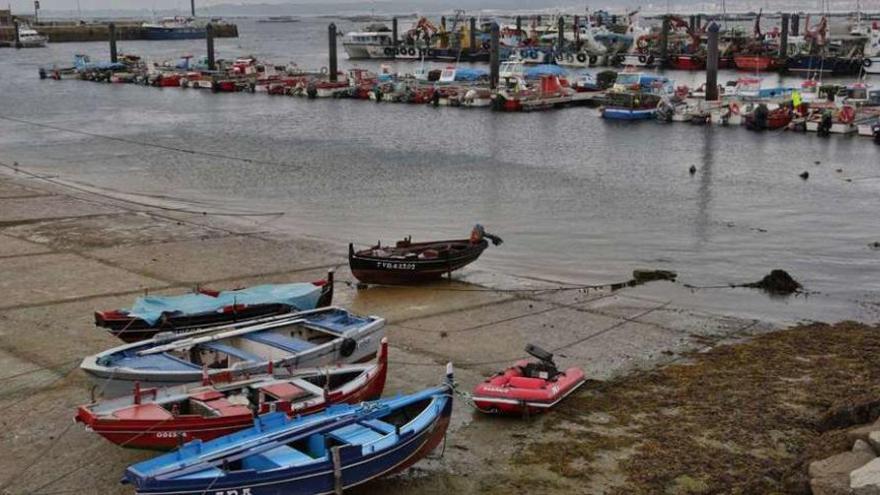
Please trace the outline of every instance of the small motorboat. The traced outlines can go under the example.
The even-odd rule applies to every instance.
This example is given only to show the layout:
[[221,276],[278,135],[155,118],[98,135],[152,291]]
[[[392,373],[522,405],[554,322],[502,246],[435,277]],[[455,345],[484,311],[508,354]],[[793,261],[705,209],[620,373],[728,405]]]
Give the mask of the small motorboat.
[[75,420],[110,441],[124,447],[152,449],[172,449],[185,442],[197,439],[207,441],[252,426],[254,416],[280,411],[292,416],[318,412],[335,403],[356,403],[379,398],[383,391],[387,373],[387,340],[383,339],[377,361],[370,364],[354,364],[299,370],[292,377],[280,379],[268,374],[229,381],[217,376],[200,384],[190,384],[160,389],[143,389],[136,383],[134,394],[78,407]]
[[179,334],[161,333],[149,340],[124,345],[85,358],[80,367],[94,382],[104,398],[130,394],[136,381],[145,387],[163,387],[195,382],[218,375],[234,377],[266,373],[271,369],[276,377],[294,376],[296,370],[334,364],[363,362],[375,358],[384,332],[385,319],[375,316],[358,316],[340,308],[331,307],[270,317],[245,323],[237,323]]
[[560,372],[553,361],[553,354],[533,345],[528,345],[524,350],[538,361],[523,360],[518,362],[513,366],[487,379],[475,387],[472,398],[477,408],[484,413],[508,415],[520,415],[524,416],[547,411],[585,383],[585,375],[582,369],[574,367]]
[[502,239],[486,232],[481,225],[475,225],[469,239],[464,239],[413,243],[409,237],[396,243],[394,247],[382,246],[381,242],[366,250],[355,251],[353,244],[349,244],[349,262],[352,273],[360,282],[368,284],[404,284],[422,282],[438,279],[475,261],[489,245],[489,240],[496,246],[502,244]]
[[319,413],[291,418],[282,412],[255,417],[253,427],[207,442],[196,440],[183,445],[180,449],[133,465],[126,469],[122,482],[132,484],[138,494],[202,495],[206,494],[273,495],[281,494],[308,495],[340,493],[373,479],[404,470],[429,454],[445,437],[452,410],[453,399],[452,368],[448,364],[445,384],[412,394],[355,405],[342,404],[334,405]]
[[326,279],[308,283],[265,285],[226,291],[217,291],[201,288],[195,293],[176,296],[149,296],[139,297],[131,308],[95,312],[95,324],[126,342],[135,342],[151,338],[161,332],[179,332],[238,322],[244,322],[270,316],[325,307],[332,304],[334,281],[333,271],[329,271]]
[[755,107],[753,111],[745,114],[743,118],[746,128],[753,131],[776,130],[787,127],[791,123],[793,116],[791,109],[786,106],[780,106],[772,110],[762,103]]

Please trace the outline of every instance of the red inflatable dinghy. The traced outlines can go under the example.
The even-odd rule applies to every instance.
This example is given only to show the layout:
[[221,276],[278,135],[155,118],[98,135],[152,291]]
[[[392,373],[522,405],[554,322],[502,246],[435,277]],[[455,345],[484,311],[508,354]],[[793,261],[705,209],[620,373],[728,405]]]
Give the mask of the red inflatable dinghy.
[[497,414],[522,415],[541,413],[553,407],[578,388],[585,382],[585,374],[581,368],[572,367],[564,371],[559,371],[552,359],[552,354],[536,346],[528,345],[525,352],[535,357],[537,361],[522,360],[506,370],[491,377],[476,386],[473,393],[473,399],[478,409],[485,413]]

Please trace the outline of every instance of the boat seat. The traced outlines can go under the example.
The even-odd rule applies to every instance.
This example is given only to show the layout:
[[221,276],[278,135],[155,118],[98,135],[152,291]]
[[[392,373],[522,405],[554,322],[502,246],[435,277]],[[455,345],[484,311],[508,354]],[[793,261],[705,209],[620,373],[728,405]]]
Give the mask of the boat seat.
[[393,425],[377,419],[372,419],[359,422],[360,425],[366,426],[373,429],[382,434],[390,434],[396,432],[396,427]]
[[329,436],[341,442],[356,445],[362,445],[380,440],[385,436],[370,428],[357,424],[353,424],[330,432]]
[[244,469],[266,470],[294,466],[298,466],[314,462],[316,460],[306,454],[287,445],[282,445],[272,449],[243,459],[242,464]]
[[174,417],[169,411],[158,405],[153,403],[137,405],[115,411],[112,415],[117,419],[126,420],[146,420],[155,421],[168,420]]
[[269,330],[247,334],[242,337],[246,339],[280,349],[295,353],[303,352],[316,346],[308,341],[288,336]]
[[209,408],[217,416],[228,416],[247,415],[251,414],[250,409],[246,406],[238,404],[234,404],[224,398],[204,402],[203,404]]
[[239,348],[217,342],[210,342],[199,345],[201,348],[224,353],[228,355],[244,361],[259,362],[264,360],[263,358]]
[[297,386],[290,383],[285,382],[283,383],[277,383],[260,387],[261,390],[281,400],[292,401],[300,398],[312,396],[313,394]]

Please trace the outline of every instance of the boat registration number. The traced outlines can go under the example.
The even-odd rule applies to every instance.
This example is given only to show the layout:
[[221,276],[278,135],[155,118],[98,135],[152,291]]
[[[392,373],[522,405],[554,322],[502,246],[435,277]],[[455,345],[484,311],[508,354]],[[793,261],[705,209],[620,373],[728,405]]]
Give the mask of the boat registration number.
[[214,492],[214,495],[252,495],[252,492],[250,488],[243,488],[241,489],[223,490]]
[[165,431],[161,431],[155,433],[156,438],[175,438],[179,435],[184,438],[188,436],[186,432]]
[[402,263],[379,261],[381,262],[377,262],[377,266],[384,269],[405,270],[415,270],[416,265],[413,263]]

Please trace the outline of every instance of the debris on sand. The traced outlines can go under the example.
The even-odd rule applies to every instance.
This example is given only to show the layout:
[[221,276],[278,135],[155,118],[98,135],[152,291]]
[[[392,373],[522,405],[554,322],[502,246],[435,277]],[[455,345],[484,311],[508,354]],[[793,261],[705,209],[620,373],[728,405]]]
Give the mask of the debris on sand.
[[677,273],[672,271],[664,270],[653,270],[639,269],[633,271],[633,281],[639,284],[654,281],[675,281],[677,277]]
[[805,171],[798,176],[802,179],[806,181],[809,177],[809,172]]
[[877,241],[873,242],[868,244],[868,245],[871,249],[880,250],[880,241]]
[[785,270],[777,269],[771,272],[758,282],[743,284],[742,287],[761,289],[772,294],[783,295],[787,295],[798,292],[802,289],[802,285],[792,278]]

